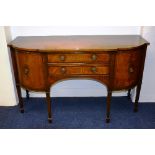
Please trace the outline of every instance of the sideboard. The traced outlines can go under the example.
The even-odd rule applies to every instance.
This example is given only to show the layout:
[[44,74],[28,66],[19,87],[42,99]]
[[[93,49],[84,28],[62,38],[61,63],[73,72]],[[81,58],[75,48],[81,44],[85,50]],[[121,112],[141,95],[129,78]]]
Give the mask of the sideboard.
[[134,112],[138,111],[138,104],[140,93],[142,81],[146,53],[148,42],[139,35],[82,35],[80,36],[30,36],[18,37],[9,43],[8,45],[10,48],[13,67],[19,101],[20,110],[22,113],[24,112],[23,103],[21,92],[21,87],[26,89],[28,97],[28,91],[34,91],[45,92],[46,96],[48,113],[48,120],[51,124],[52,120],[50,90],[51,86],[55,84],[56,82],[69,79],[89,79],[98,81],[106,86],[107,90],[106,123],[110,122],[110,106],[112,91],[124,90],[128,90],[128,96],[130,96],[130,92],[132,88],[137,87],[136,92],[136,96],[134,106]]

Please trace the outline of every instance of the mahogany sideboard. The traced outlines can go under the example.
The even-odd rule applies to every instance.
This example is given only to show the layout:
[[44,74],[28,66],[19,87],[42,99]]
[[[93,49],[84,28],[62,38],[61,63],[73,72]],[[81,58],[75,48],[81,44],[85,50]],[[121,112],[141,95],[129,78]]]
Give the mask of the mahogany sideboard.
[[21,95],[21,87],[26,89],[28,97],[28,91],[38,91],[45,92],[46,96],[48,111],[48,121],[52,122],[51,104],[50,97],[50,87],[57,82],[68,79],[90,79],[95,80],[105,85],[107,89],[106,123],[110,122],[110,106],[112,91],[123,90],[128,90],[128,96],[130,96],[130,90],[135,87],[137,87],[136,92],[136,97],[134,105],[134,112],[138,111],[138,102],[140,94],[141,87],[146,53],[147,46],[149,43],[139,35],[93,35],[81,36],[32,36],[18,37],[14,40],[9,43],[14,71],[14,73],[19,101],[20,110],[22,113],[24,112],[22,96]]

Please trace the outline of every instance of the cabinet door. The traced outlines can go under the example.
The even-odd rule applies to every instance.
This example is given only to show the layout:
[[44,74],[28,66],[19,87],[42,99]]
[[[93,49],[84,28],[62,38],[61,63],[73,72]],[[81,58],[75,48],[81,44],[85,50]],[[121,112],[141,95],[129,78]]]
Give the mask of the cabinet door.
[[43,56],[41,54],[37,54],[29,52],[30,53],[22,52],[17,52],[16,54],[17,64],[19,75],[19,79],[20,85],[24,87],[25,88],[32,90],[44,90],[45,88],[45,76],[44,78],[45,73],[45,69],[43,61]]
[[122,52],[117,54],[116,58],[115,67],[115,76],[114,85],[115,89],[119,90],[123,89],[127,89],[131,87],[133,87],[137,84],[141,77],[141,75],[140,77],[142,71],[141,67],[143,66],[144,60],[143,62],[143,57],[145,53],[145,51],[140,49],[136,49],[136,50]]

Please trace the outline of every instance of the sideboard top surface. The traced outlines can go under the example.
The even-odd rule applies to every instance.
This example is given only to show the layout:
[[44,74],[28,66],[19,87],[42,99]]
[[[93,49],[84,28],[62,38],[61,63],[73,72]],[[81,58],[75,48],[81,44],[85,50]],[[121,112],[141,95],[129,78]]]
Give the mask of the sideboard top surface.
[[127,50],[125,49],[135,48],[145,44],[149,44],[149,42],[148,42],[139,35],[75,35],[71,36],[24,36],[20,36],[15,39],[8,44],[8,46],[18,49],[22,50],[31,51],[35,51],[46,52],[51,51],[49,52],[64,51],[91,51],[104,51],[102,50],[111,51],[117,51],[118,49]]

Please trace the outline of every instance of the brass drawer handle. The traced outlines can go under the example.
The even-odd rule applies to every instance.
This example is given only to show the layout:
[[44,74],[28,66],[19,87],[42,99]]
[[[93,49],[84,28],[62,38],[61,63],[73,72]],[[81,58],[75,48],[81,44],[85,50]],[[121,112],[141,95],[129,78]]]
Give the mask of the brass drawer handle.
[[93,54],[91,58],[93,58],[91,59],[95,61],[97,58],[96,54]]
[[60,73],[64,73],[62,74],[66,73],[66,68],[64,67],[62,67],[60,71],[62,72]]
[[61,61],[64,61],[65,60],[65,56],[63,55],[61,55],[60,58]]
[[92,67],[91,70],[94,74],[97,70],[96,67]]
[[135,72],[134,71],[133,67],[129,67],[129,72],[131,73]]
[[24,74],[27,75],[29,74],[29,68],[28,67],[24,67]]

